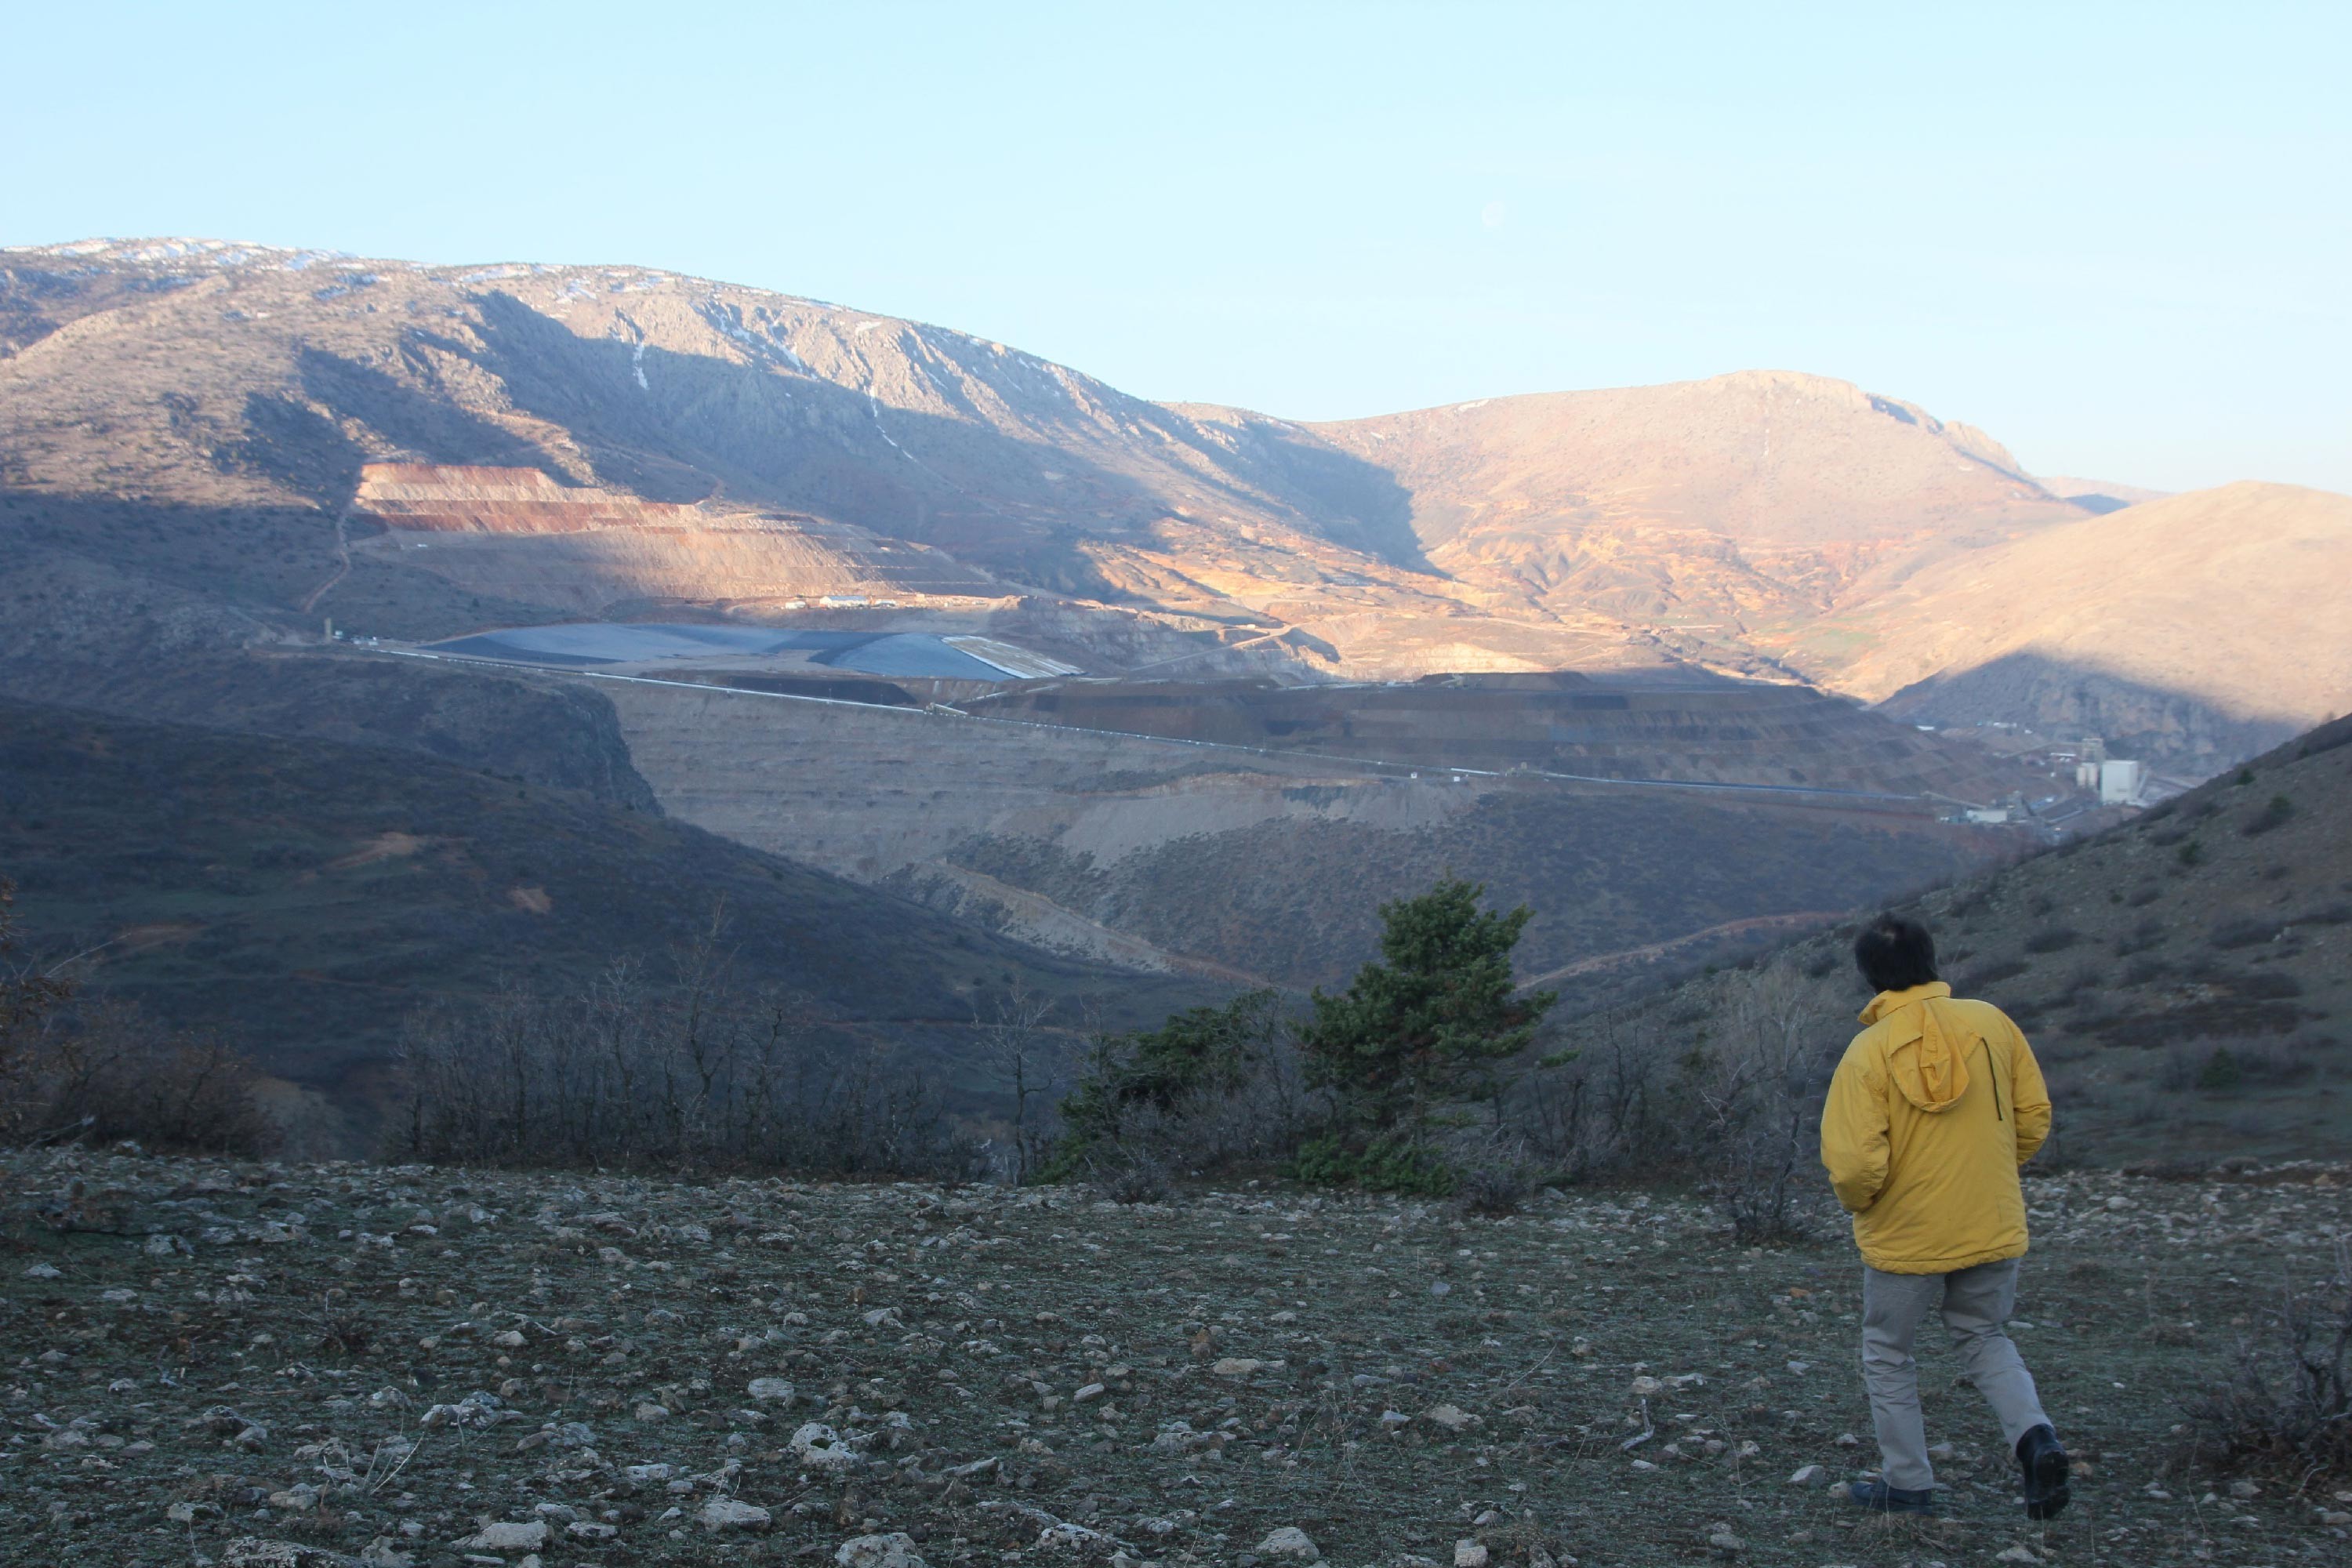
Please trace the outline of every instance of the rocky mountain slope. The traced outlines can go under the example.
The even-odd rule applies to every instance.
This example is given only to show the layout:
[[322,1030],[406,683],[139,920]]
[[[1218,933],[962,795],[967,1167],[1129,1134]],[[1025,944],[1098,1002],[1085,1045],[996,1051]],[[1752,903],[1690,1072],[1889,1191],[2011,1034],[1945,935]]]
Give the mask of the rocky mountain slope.
[[[1046,628],[1087,669],[1276,670],[1296,678],[1700,665],[1813,679],[1875,700],[1930,678],[1986,718],[2107,724],[2207,763],[2344,704],[2337,663],[2298,676],[2284,647],[2334,637],[2321,605],[2263,595],[2341,546],[2340,498],[2282,489],[2235,542],[2237,566],[2188,604],[2065,566],[2101,556],[2118,536],[2088,526],[2130,496],[2035,481],[1994,438],[1902,401],[1819,376],[1757,371],[1679,385],[1506,398],[1314,427],[1234,409],[1153,405],[1014,349],[921,323],[636,268],[425,267],[195,241],[106,242],[6,252],[0,276],[0,527],[21,580],[51,602],[178,596],[232,639],[287,634],[329,614],[367,633],[424,638],[505,623],[688,606],[770,617],[824,593],[893,597],[899,614],[998,634]],[[2199,541],[2243,521],[2242,500],[2226,492],[2125,510],[2134,538],[2183,531],[2173,581],[2193,570]],[[2160,607],[2203,665],[2111,657]],[[2023,655],[2074,670],[2105,696],[2067,706],[2005,663]],[[2011,595],[2010,618],[1982,628],[1968,584],[2034,585],[2066,582],[2067,603]],[[2070,625],[2049,653],[2018,629],[2056,616]],[[1916,614],[1949,624],[1915,645],[1902,631]]]
[[[2352,811],[2352,720],[2338,720],[2109,832],[1895,906],[1929,924],[1954,986],[2002,1005],[2025,1029],[2052,1079],[2061,1151],[2072,1158],[2325,1156],[2338,1146],[2352,1084],[2352,845],[2342,830]],[[1864,1000],[1846,952],[1850,924],[1790,944],[1765,963],[1768,973],[1815,992],[1827,1031]],[[1733,980],[1701,976],[1579,1024],[1588,1036],[1646,1020],[1672,1032],[1705,1026],[1727,1004]]]

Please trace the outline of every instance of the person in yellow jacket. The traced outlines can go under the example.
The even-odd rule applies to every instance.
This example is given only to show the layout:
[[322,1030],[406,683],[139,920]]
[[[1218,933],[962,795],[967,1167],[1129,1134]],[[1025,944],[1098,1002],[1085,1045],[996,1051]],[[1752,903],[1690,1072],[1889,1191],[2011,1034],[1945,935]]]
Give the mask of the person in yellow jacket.
[[2068,1502],[2067,1457],[2040,1404],[2032,1378],[2005,1331],[2029,1235],[2019,1170],[2047,1137],[2053,1110],[2042,1073],[2023,1034],[1993,1005],[1957,998],[1937,975],[1932,936],[1917,922],[1887,915],[1866,924],[1855,942],[1854,959],[1874,994],[1829,1088],[1822,1121],[1822,1156],[1839,1202],[1850,1213],[1864,1267],[1862,1362],[1883,1462],[1878,1478],[1852,1483],[1851,1500],[1877,1512],[1933,1512],[1935,1482],[1926,1447],[1913,1347],[1917,1330],[1930,1310],[1939,1311],[1969,1379],[1990,1404],[2021,1465],[2028,1516],[2053,1517]]

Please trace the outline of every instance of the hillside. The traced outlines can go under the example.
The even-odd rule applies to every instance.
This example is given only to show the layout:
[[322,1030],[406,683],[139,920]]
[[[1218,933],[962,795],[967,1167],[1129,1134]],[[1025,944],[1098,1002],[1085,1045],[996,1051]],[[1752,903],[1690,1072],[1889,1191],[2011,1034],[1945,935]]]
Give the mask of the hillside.
[[2155,758],[2200,776],[2352,707],[2352,626],[2341,588],[2352,583],[2352,498],[2293,486],[2243,483],[2157,500],[2061,525],[1948,569],[1924,571],[1895,590],[1843,608],[1809,627],[1790,647],[1790,662],[1909,719],[1953,725],[2001,718],[2047,731],[2107,735],[2121,754]]
[[[2330,1157],[2340,1151],[2352,1079],[2352,720],[2337,720],[2110,832],[1895,907],[1928,923],[1955,988],[1999,1004],[2023,1026],[2052,1079],[2061,1156],[2100,1160]],[[1762,966],[1810,997],[1824,1054],[1843,1043],[1843,1019],[1864,1000],[1847,953],[1848,924],[1784,947]],[[1643,1027],[1670,1037],[1725,1018],[1734,980],[1705,975],[1577,1022],[1570,1034],[1586,1038]]]
[[889,896],[645,811],[612,807],[580,791],[529,785],[417,755],[313,739],[288,742],[0,701],[0,873],[19,882],[19,913],[48,955],[99,947],[92,984],[178,1023],[223,1027],[277,1073],[364,1112],[406,1012],[426,1002],[482,997],[509,977],[548,989],[576,989],[625,957],[660,966],[721,911],[739,980],[805,993],[835,1036],[872,1040],[919,1060],[938,1058],[979,1095],[971,1029],[1015,983],[1055,1002],[1061,1021],[1075,1026],[1089,1006],[1108,1021],[1150,1021],[1208,993],[1190,983],[1050,957]]
[[1916,552],[1992,542],[2084,514],[2045,490],[1990,436],[1832,378],[1782,372],[1744,372],[1697,383],[1502,398],[1314,427],[1340,448],[1391,471],[1412,495],[1413,532],[1433,563],[1454,574],[1553,608],[1600,608],[1635,621],[1745,624],[1820,609]]

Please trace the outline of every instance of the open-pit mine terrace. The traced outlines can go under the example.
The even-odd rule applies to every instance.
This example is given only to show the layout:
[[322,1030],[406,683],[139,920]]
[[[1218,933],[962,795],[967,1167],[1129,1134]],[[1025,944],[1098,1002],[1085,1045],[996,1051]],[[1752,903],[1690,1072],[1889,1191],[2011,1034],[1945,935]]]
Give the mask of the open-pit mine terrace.
[[[799,647],[697,659],[695,639],[734,630],[685,627],[675,647],[638,628],[580,628],[607,651],[677,653],[596,666],[558,658],[527,678],[585,682],[612,701],[633,763],[670,815],[746,844],[908,895],[1050,949],[1242,982],[1310,983],[1348,963],[1374,904],[1450,870],[1553,912],[1532,930],[1526,961],[1543,971],[1731,923],[1845,909],[1915,879],[1905,845],[1949,871],[1994,853],[2001,840],[1948,823],[1956,803],[1991,800],[2020,785],[2002,763],[1808,689],[1693,678],[1673,685],[1572,676],[1442,678],[1406,684],[1286,687],[1268,681],[1168,682],[950,679],[937,662],[903,676],[861,675],[851,658],[919,649],[914,638],[885,638],[816,657]],[[1676,869],[1689,857],[1710,860],[1696,879]],[[980,663],[938,638],[930,652]],[[474,660],[464,645],[427,656]]]

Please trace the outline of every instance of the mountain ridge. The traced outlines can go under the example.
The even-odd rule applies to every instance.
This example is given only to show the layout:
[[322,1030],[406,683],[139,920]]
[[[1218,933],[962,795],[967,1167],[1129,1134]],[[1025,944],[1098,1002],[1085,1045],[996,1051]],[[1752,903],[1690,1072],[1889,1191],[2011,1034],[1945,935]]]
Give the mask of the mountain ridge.
[[[319,615],[398,637],[674,605],[762,619],[820,593],[893,594],[952,629],[1039,638],[1098,674],[1178,665],[1191,672],[1382,679],[1452,671],[1699,668],[1752,678],[1808,680],[1878,700],[1927,680],[1978,720],[2100,721],[2111,702],[2052,702],[2008,680],[1961,679],[2017,651],[1995,639],[1947,638],[1938,663],[1891,679],[1869,644],[1949,572],[1991,570],[2045,534],[2081,539],[2090,519],[2183,501],[2053,491],[1986,432],[1838,378],[1762,369],[1658,386],[1520,395],[1316,425],[1210,404],[1155,404],[1034,355],[948,328],[645,268],[509,263],[444,267],[181,238],[0,251],[0,529],[10,524],[28,576],[144,575],[261,626],[223,637],[295,637]],[[615,497],[614,515],[562,539],[402,542],[398,520],[355,503],[368,464],[536,471],[562,489]],[[2175,765],[2221,766],[2248,724],[2307,723],[2352,697],[2293,690],[2274,712],[2244,710],[2243,693],[2279,693],[2277,651],[2239,642],[2221,688],[2159,690],[2189,715]],[[2080,680],[2130,683],[2160,671],[2083,666]],[[2309,608],[2277,629],[2285,643],[2325,635]],[[2184,640],[2220,646],[2201,623]]]

